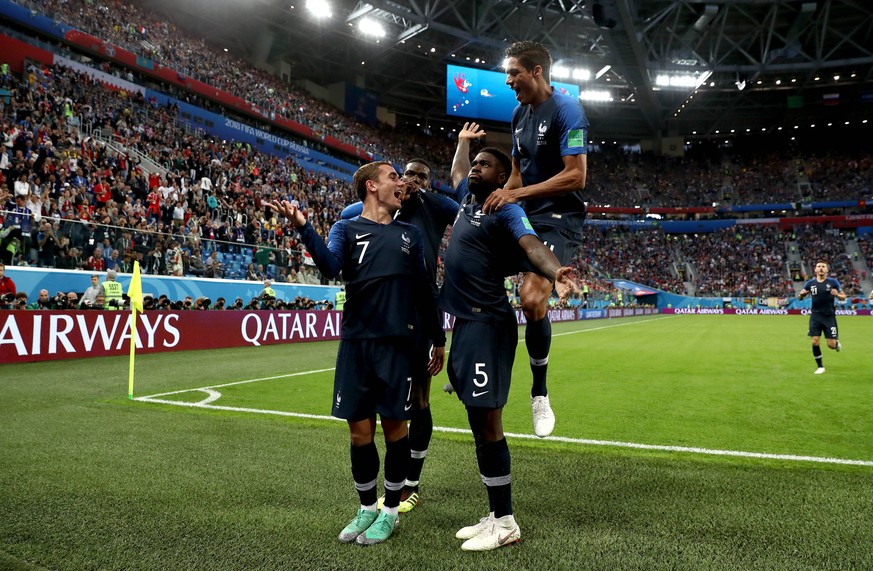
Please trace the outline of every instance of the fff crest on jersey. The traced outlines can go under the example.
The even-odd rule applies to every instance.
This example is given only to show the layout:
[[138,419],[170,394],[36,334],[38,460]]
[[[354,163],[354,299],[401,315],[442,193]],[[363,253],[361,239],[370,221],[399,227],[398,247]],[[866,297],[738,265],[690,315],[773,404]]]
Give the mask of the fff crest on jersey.
[[544,145],[546,142],[546,134],[548,130],[548,123],[543,119],[539,124],[537,128],[537,146]]
[[406,254],[410,254],[411,239],[406,231],[401,234],[401,242],[402,240],[401,248],[402,252]]
[[474,214],[472,219],[470,220],[470,224],[474,226],[479,227],[481,224],[481,218],[483,215],[481,209],[477,209]]

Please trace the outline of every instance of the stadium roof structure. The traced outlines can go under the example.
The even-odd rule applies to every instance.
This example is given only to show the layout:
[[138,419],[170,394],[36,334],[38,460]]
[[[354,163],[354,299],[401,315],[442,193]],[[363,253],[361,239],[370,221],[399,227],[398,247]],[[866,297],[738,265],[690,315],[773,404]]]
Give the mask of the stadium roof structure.
[[[460,121],[445,114],[447,63],[501,71],[505,45],[527,38],[544,43],[562,67],[590,69],[591,79],[579,82],[583,91],[608,91],[611,101],[585,101],[594,137],[624,142],[670,136],[713,138],[732,133],[764,133],[828,123],[845,124],[873,118],[873,2],[866,0],[710,0],[706,1],[642,0],[157,0],[141,0],[181,25],[257,65],[290,64],[291,76],[326,86],[343,80],[377,92],[380,104],[404,119],[455,128]],[[385,34],[379,38],[362,35],[364,18],[377,22]],[[318,19],[312,10],[327,2],[332,17]],[[682,87],[664,77],[683,77],[693,85]]]

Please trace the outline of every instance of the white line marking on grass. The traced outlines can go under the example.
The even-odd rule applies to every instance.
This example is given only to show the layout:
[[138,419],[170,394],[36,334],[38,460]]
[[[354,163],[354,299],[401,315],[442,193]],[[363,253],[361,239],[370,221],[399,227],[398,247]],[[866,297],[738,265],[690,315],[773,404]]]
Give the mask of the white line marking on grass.
[[671,315],[650,319],[619,323],[592,328],[582,329],[575,331],[551,334],[555,337],[596,331],[613,328],[643,323],[647,323],[661,320],[674,318],[674,315]]
[[[513,438],[598,446],[709,455],[786,461],[873,467],[873,461],[787,454],[778,454],[681,446],[657,445],[627,442],[553,436],[545,438],[540,438],[530,434],[520,434],[506,432],[505,436]],[[331,416],[241,407],[222,406],[209,404],[166,400],[149,397],[141,397],[135,400],[152,403],[235,412],[261,414],[339,422],[346,421]],[[469,430],[450,427],[436,427],[432,429],[438,432],[470,435]]]
[[[873,467],[873,461],[786,454],[778,454],[681,446],[645,444],[628,442],[553,436],[542,439],[530,434],[507,433],[505,435],[512,438],[558,442],[586,445],[707,455],[803,462]],[[329,421],[344,422],[343,420],[330,416],[240,407],[223,406],[210,404],[222,396],[216,389],[224,387],[332,371],[334,367],[233,382],[191,389],[186,389],[140,397],[133,400],[144,402],[224,411],[271,415]],[[200,402],[175,401],[157,398],[196,391],[207,393],[208,397]],[[553,336],[569,335],[676,317],[666,316],[654,319],[620,323],[594,328],[555,334]],[[434,431],[446,433],[469,434],[469,430],[450,427],[435,427]]]
[[158,397],[185,393],[189,392],[200,391],[208,392],[209,390],[214,389],[262,381],[293,377],[325,372],[332,371],[336,368],[327,368],[325,369],[313,370],[253,379],[226,383],[222,384],[196,388],[186,389],[162,393],[137,398],[133,400],[146,400]]

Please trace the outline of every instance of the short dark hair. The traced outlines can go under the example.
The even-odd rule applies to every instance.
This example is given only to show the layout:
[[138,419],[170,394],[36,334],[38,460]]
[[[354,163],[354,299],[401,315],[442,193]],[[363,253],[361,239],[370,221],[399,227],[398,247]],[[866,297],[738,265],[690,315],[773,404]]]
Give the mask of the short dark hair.
[[363,202],[367,194],[367,190],[366,185],[367,181],[378,179],[379,168],[383,165],[393,166],[389,161],[375,161],[362,166],[353,174],[353,184],[360,200]]
[[409,164],[415,163],[423,165],[424,167],[428,169],[429,174],[433,172],[433,168],[431,166],[425,159],[416,157],[411,159],[406,163]]
[[506,48],[505,53],[506,58],[516,58],[525,69],[532,70],[538,65],[542,68],[544,78],[548,83],[550,80],[550,68],[552,60],[548,49],[542,44],[538,42],[525,40],[515,42]]
[[504,170],[508,177],[511,172],[512,168],[512,163],[510,157],[503,151],[495,147],[486,147],[479,150],[479,153],[488,153],[495,157],[504,169]]

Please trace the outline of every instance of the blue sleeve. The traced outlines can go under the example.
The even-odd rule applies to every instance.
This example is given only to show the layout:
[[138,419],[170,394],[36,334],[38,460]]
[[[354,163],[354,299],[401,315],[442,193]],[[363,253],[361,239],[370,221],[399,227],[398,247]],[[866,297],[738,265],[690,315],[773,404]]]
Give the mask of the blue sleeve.
[[809,290],[812,284],[813,280],[807,280],[804,284],[802,289]]
[[562,98],[561,98],[557,107],[556,119],[561,135],[560,145],[562,157],[587,153],[589,122],[580,101],[574,98]]
[[341,220],[334,224],[329,234],[327,245],[309,222],[299,231],[300,237],[322,274],[331,279],[335,277],[341,272],[344,262],[345,227],[348,221]]
[[468,179],[464,178],[458,185],[455,190],[456,194],[457,204],[464,204],[466,200],[471,194],[468,187]]
[[842,291],[839,281],[834,278],[830,278],[830,282],[831,281],[834,288],[838,291]]
[[444,217],[448,219],[454,219],[460,207],[459,203],[446,196],[441,194],[437,194],[437,207],[439,211],[440,217]]
[[523,209],[517,204],[507,204],[496,213],[498,219],[504,226],[508,228],[516,240],[520,240],[522,236],[527,235],[537,236]]
[[341,214],[341,219],[345,220],[350,219],[357,217],[361,215],[363,210],[363,203],[359,201],[360,202],[355,203],[344,208]]
[[516,126],[518,122],[518,118],[521,109],[521,105],[517,105],[513,111],[511,122],[511,143],[512,141],[511,155],[514,157],[520,157],[520,152],[518,148],[517,137],[517,133]]

